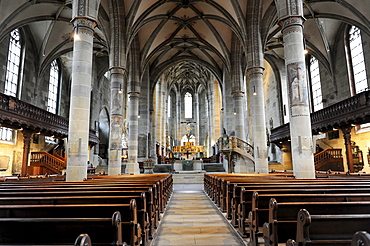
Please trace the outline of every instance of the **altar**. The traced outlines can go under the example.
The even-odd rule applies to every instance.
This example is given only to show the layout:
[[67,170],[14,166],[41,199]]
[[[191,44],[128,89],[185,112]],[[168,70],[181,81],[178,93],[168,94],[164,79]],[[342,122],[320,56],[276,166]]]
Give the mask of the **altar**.
[[184,146],[173,146],[173,150],[172,148],[173,153],[177,153],[181,154],[181,159],[183,160],[176,160],[174,163],[174,168],[176,172],[181,171],[193,171],[200,172],[202,171],[202,167],[203,161],[201,160],[194,160],[196,156],[197,153],[202,153],[204,150],[204,146],[197,146],[192,142],[186,142],[185,141]]
[[174,168],[176,172],[183,171],[192,171],[201,172],[202,170],[202,163],[204,163],[200,160],[176,160],[174,164]]

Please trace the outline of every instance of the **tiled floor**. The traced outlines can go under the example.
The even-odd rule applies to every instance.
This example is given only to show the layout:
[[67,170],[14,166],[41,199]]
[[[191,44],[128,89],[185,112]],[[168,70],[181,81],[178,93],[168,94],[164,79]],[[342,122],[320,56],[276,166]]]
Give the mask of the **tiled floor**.
[[221,214],[216,210],[211,202],[202,190],[203,186],[202,184],[175,184],[174,189],[174,193],[167,207],[165,215],[162,220],[160,226],[156,239],[153,243],[154,246],[161,246],[174,245],[178,246],[183,245],[245,245],[230,228],[223,218]]

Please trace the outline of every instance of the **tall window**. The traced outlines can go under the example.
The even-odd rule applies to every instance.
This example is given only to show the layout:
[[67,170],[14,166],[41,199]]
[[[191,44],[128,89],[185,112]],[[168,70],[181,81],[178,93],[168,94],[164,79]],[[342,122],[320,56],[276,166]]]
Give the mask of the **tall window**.
[[[6,71],[4,94],[15,97],[17,96],[19,72],[21,52],[21,46],[19,30],[15,28],[10,34],[10,38],[8,52],[8,57]],[[0,127],[0,141],[12,142],[15,136],[15,131],[9,128],[4,127]]]
[[10,40],[8,54],[7,68],[6,73],[5,88],[4,92],[6,95],[15,96],[17,95],[18,76],[19,72],[20,61],[21,51],[20,36],[19,31],[20,30],[16,29],[10,33]]
[[168,102],[166,103],[168,103],[167,107],[168,105],[167,110],[167,114],[169,115],[167,115],[169,119],[171,116],[171,97],[169,94],[168,98]]
[[364,57],[362,44],[362,40],[360,31],[357,27],[353,26],[352,26],[349,32],[349,43],[352,62],[354,79],[356,94],[368,89],[366,70],[364,61]]
[[321,86],[320,77],[319,64],[317,59],[313,56],[311,56],[310,61],[310,77],[311,81],[312,93],[313,105],[314,111],[317,111],[323,108],[322,97]]
[[50,72],[49,84],[48,103],[47,110],[52,113],[56,114],[57,112],[58,95],[59,85],[59,79],[60,75],[59,72],[59,68],[58,64],[56,60],[55,60],[51,63]]
[[192,118],[192,96],[188,91],[185,95],[184,99],[185,109],[185,118]]

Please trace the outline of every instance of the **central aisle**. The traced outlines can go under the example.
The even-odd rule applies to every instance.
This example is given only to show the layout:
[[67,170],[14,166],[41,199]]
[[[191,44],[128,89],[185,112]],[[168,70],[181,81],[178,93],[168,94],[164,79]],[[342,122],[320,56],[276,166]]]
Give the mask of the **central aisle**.
[[245,245],[243,242],[229,226],[220,213],[215,208],[202,189],[203,185],[192,184],[175,184],[174,188],[174,192],[166,210],[165,215],[162,220],[158,232],[158,236],[154,242],[153,246],[192,245]]

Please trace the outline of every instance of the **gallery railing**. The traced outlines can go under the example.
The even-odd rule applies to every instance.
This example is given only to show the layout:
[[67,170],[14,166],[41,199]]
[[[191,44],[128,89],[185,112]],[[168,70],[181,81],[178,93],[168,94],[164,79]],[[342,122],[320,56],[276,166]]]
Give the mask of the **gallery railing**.
[[[62,138],[67,137],[68,133],[68,129],[69,123],[68,119],[58,115],[49,112],[45,110],[22,101],[14,97],[10,96],[0,93],[0,122],[2,126],[7,127],[14,129],[18,129],[23,128],[23,129],[35,132],[41,132],[42,134],[53,135],[56,137]],[[95,130],[90,129],[89,137],[89,141],[94,144],[99,142],[98,138],[96,135]]]
[[[354,124],[363,124],[369,122],[370,110],[370,91],[365,91],[350,98],[344,100],[337,103],[324,108],[324,109],[311,113],[311,123],[313,134],[319,133],[320,131],[325,132],[329,131],[333,129],[333,127],[340,128],[340,126],[344,126]],[[288,123],[272,129],[271,128],[270,142],[277,143],[277,142],[286,140],[290,138],[290,132],[289,123]]]

